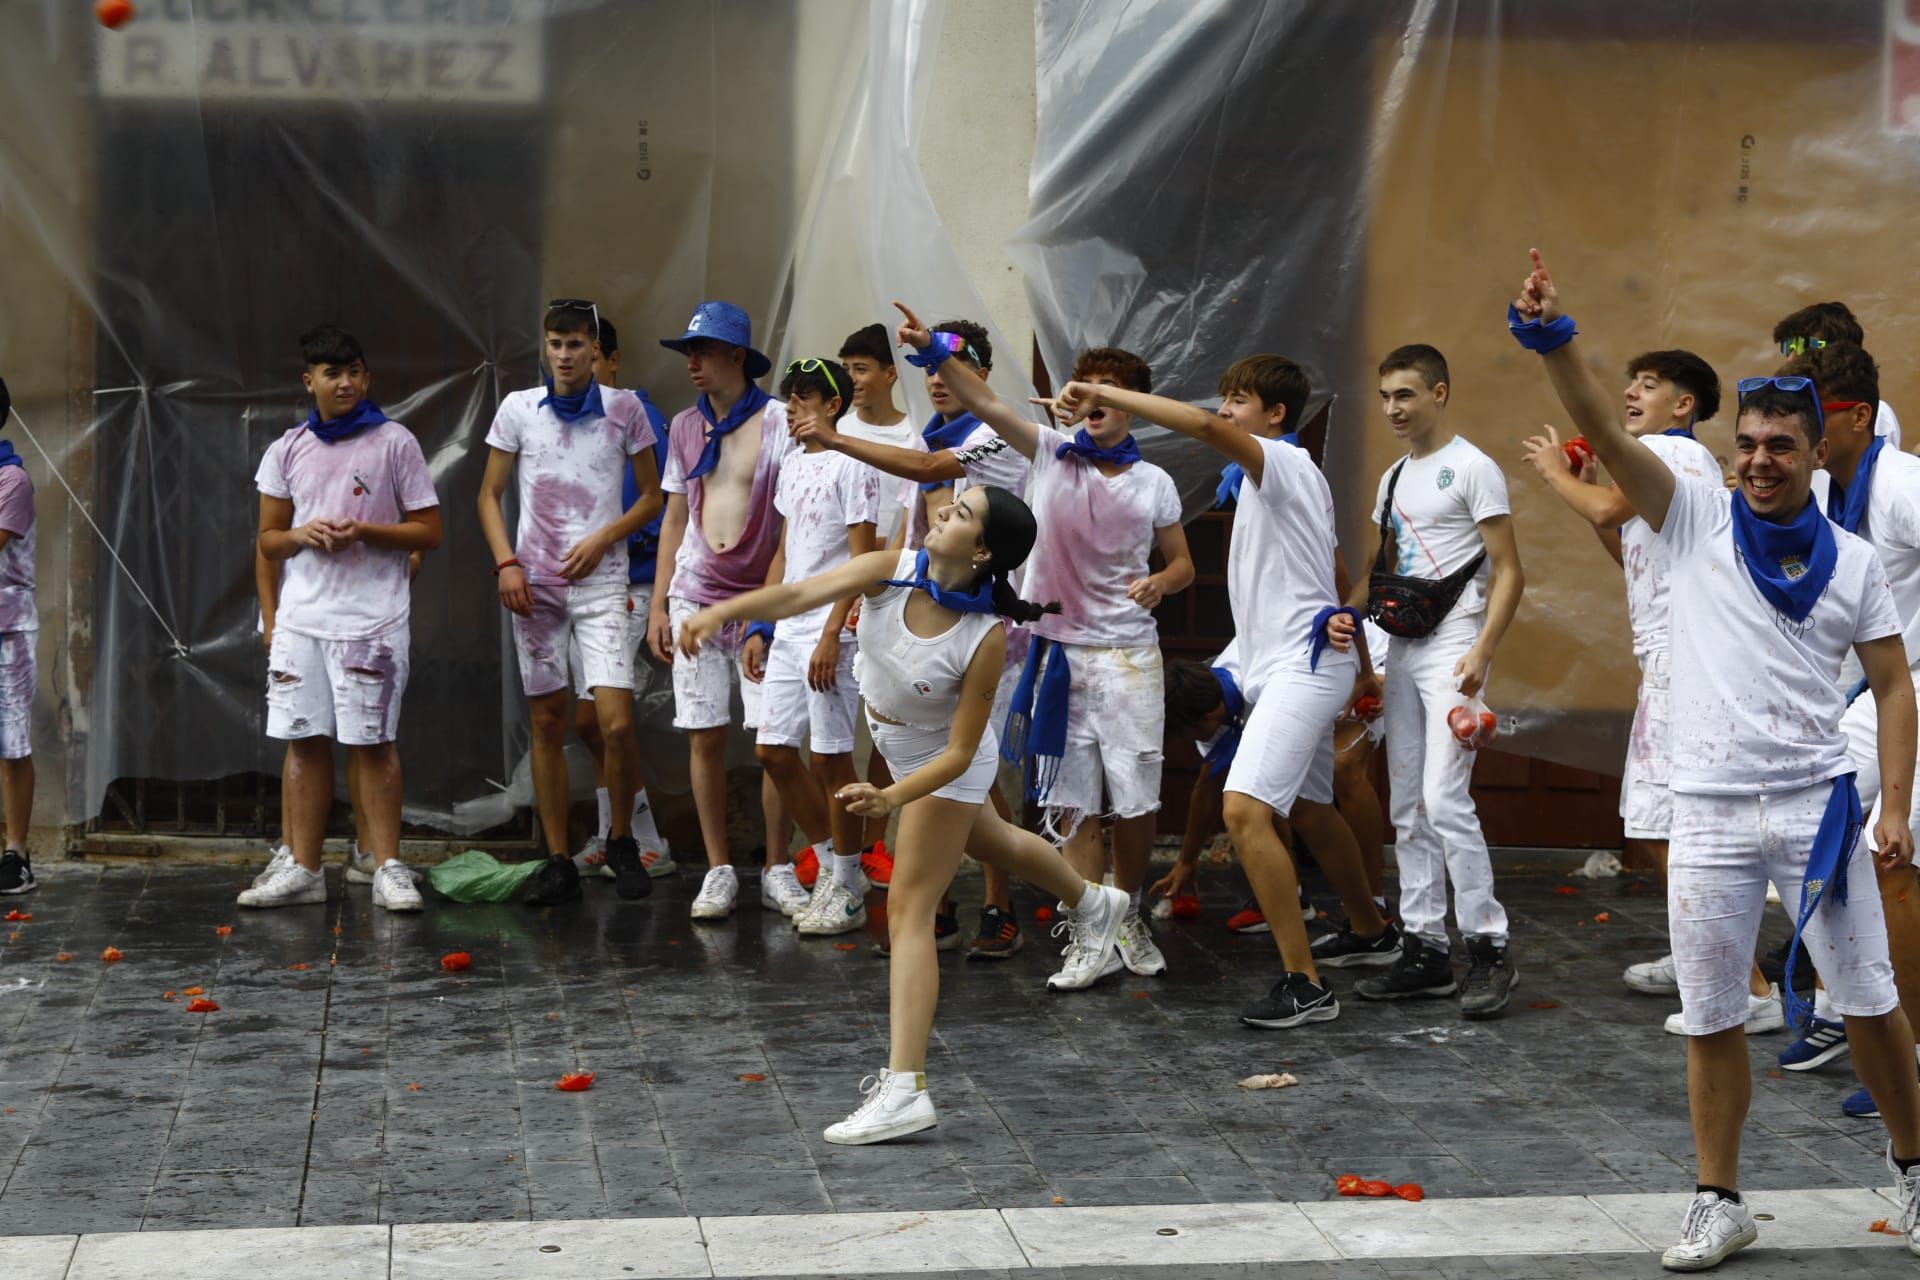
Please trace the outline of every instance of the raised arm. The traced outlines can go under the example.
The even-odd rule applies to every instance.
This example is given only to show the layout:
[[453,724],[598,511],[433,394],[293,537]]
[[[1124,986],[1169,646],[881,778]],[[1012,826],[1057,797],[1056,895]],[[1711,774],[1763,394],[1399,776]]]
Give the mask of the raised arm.
[[1672,499],[1675,476],[1654,452],[1626,432],[1614,401],[1584,361],[1571,335],[1571,321],[1564,316],[1556,287],[1538,250],[1531,250],[1533,266],[1513,304],[1515,333],[1524,342],[1539,342],[1549,329],[1563,323],[1570,335],[1540,352],[1548,375],[1574,426],[1584,435],[1634,511],[1658,531],[1664,523]]
[[696,654],[710,636],[729,623],[741,621],[778,621],[860,593],[877,594],[878,585],[893,573],[899,558],[891,552],[880,551],[858,556],[826,572],[796,583],[783,583],[748,592],[703,609],[682,624],[678,645],[680,652],[690,656]]
[[1053,402],[1057,418],[1068,427],[1081,421],[1095,408],[1105,406],[1198,440],[1241,467],[1257,486],[1264,477],[1265,456],[1258,439],[1225,417],[1182,401],[1104,384],[1074,381],[1064,385]]
[[[964,361],[949,358],[940,364],[939,373],[946,386],[967,410],[992,429],[1030,461],[1044,442],[1041,433],[1048,430],[1029,420],[999,398],[980,375]],[[901,346],[924,352],[932,343],[932,332],[904,303],[894,302],[904,319],[897,329],[897,339]]]
[[1544,435],[1530,437],[1523,443],[1523,452],[1542,479],[1574,511],[1598,529],[1616,529],[1636,514],[1617,485],[1600,483],[1597,478],[1598,468],[1591,458],[1583,458],[1577,472],[1572,465],[1556,429],[1550,424],[1543,426]]
[[951,450],[928,451],[904,448],[856,438],[840,433],[834,424],[819,416],[809,423],[795,426],[792,431],[793,439],[799,443],[816,442],[823,447],[843,454],[879,471],[921,484],[938,484],[963,478],[966,470]]

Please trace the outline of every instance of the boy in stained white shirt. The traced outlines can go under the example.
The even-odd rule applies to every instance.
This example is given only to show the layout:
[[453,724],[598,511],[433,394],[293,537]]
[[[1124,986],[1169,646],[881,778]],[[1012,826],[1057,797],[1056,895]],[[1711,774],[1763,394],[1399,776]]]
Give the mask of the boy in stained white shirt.
[[[668,496],[658,551],[657,574],[648,627],[648,644],[656,659],[672,664],[676,726],[688,734],[692,790],[709,868],[689,912],[697,921],[729,918],[738,901],[738,881],[727,839],[725,753],[734,684],[740,689],[745,727],[758,726],[765,638],[733,626],[693,657],[675,656],[673,634],[681,622],[701,609],[763,587],[779,545],[780,521],[772,503],[782,461],[791,449],[784,407],[756,383],[771,369],[770,359],[752,346],[751,321],[742,308],[712,299],[698,305],[683,334],[659,342],[684,356],[698,400],[673,418],[663,487]],[[760,888],[763,907],[788,913],[807,899],[787,853],[788,822],[775,818],[780,801],[772,779],[763,775],[762,796],[770,834]]]
[[326,901],[321,849],[334,795],[332,743],[345,746],[361,784],[355,790],[356,818],[372,847],[374,904],[390,910],[420,910],[423,901],[398,856],[402,788],[396,729],[409,669],[409,555],[436,547],[443,535],[437,497],[417,439],[367,398],[370,375],[358,340],[333,325],[323,325],[302,335],[303,382],[316,401],[308,419],[269,446],[255,478],[260,494],[258,553],[284,565],[269,653],[267,733],[289,743],[284,802],[291,860],[238,896],[240,906],[275,907]]
[[1360,692],[1371,688],[1355,652],[1328,643],[1327,623],[1352,614],[1338,606],[1333,498],[1324,475],[1288,427],[1298,422],[1311,388],[1301,366],[1275,354],[1237,360],[1221,377],[1222,404],[1217,413],[1162,397],[1092,382],[1069,382],[1059,393],[1057,416],[1071,424],[1099,408],[1115,409],[1200,440],[1238,467],[1238,494],[1226,576],[1248,714],[1225,779],[1223,811],[1238,856],[1276,942],[1285,971],[1265,996],[1243,1008],[1239,1019],[1252,1027],[1279,1029],[1338,1017],[1338,999],[1322,979],[1299,912],[1297,875],[1275,822],[1283,817],[1307,840],[1342,898],[1352,930],[1391,955],[1397,936],[1373,902],[1353,834],[1334,806],[1333,725]]
[[[1754,1217],[1737,1189],[1737,1165],[1752,1079],[1743,1032],[1746,977],[1770,878],[1797,912],[1796,940],[1804,940],[1846,1022],[1854,1060],[1884,1114],[1907,1248],[1920,1254],[1920,1079],[1916,1081],[1913,1032],[1897,1000],[1879,895],[1858,890],[1876,861],[1887,870],[1911,866],[1914,846],[1909,822],[1916,742],[1915,701],[1893,595],[1873,547],[1825,519],[1811,496],[1812,475],[1828,454],[1819,390],[1806,377],[1748,378],[1738,384],[1736,491],[1683,481],[1619,423],[1613,404],[1574,346],[1575,327],[1538,252],[1508,315],[1514,338],[1538,354],[1569,416],[1670,555],[1669,632],[1673,690],[1669,922],[1687,1030],[1689,1091],[1698,1168],[1696,1195],[1662,1264],[1675,1271],[1708,1269],[1758,1238]],[[1877,710],[1883,807],[1868,845],[1842,720],[1846,698],[1836,682],[1849,650],[1860,658]]]
[[[1458,598],[1427,635],[1405,636],[1380,612],[1373,617],[1394,636],[1392,666],[1385,682],[1384,717],[1404,948],[1392,969],[1355,985],[1363,999],[1459,995],[1463,1017],[1494,1017],[1504,1009],[1516,976],[1508,951],[1508,917],[1495,896],[1490,856],[1470,791],[1474,755],[1461,749],[1448,726],[1449,711],[1485,688],[1495,652],[1518,607],[1524,584],[1503,471],[1484,453],[1454,431],[1446,417],[1452,390],[1446,359],[1432,346],[1413,344],[1391,351],[1379,366],[1381,405],[1396,438],[1406,443],[1410,453],[1382,475],[1373,507],[1374,523],[1388,530],[1381,552],[1394,551],[1389,572],[1408,578],[1463,581]],[[1469,953],[1469,972],[1456,984],[1445,923],[1448,881],[1453,885],[1455,915]]]
[[[633,652],[629,641],[626,543],[661,507],[660,485],[652,449],[654,433],[639,398],[624,390],[602,387],[593,377],[599,330],[598,307],[582,299],[551,302],[543,320],[546,386],[513,392],[502,400],[486,438],[489,453],[477,503],[482,529],[494,557],[500,602],[509,612],[520,674],[530,709],[532,779],[539,821],[549,856],[522,893],[528,905],[552,905],[580,897],[578,870],[570,857],[567,827],[569,788],[564,754],[571,664],[581,667],[579,684],[591,691],[604,747],[610,811],[606,858],[622,900],[649,896],[653,887],[631,832],[632,792],[638,777],[632,723]],[[503,507],[504,492],[517,471],[518,537],[509,535]],[[623,477],[631,473],[637,498],[623,508]]]
[[[37,886],[27,846],[35,781],[31,750],[31,716],[37,682],[34,646],[37,635],[37,602],[35,596],[35,492],[22,460],[10,441],[0,441],[0,791],[4,791],[5,845],[0,854],[0,895],[13,896],[33,891]],[[0,428],[5,426],[11,412],[11,396],[0,379]]]
[[[862,438],[820,422],[813,430],[824,447],[846,454],[882,472],[910,481],[919,493],[894,541],[913,547],[925,533],[931,514],[976,485],[994,485],[1024,499],[1028,481],[1027,460],[958,400],[944,375],[949,368],[963,367],[987,380],[992,368],[991,338],[984,327],[970,320],[958,319],[935,324],[931,330],[959,364],[927,363],[925,385],[934,410],[916,447],[902,447]],[[968,959],[1010,958],[1024,943],[1011,907],[1011,879],[1003,868],[990,864],[984,866],[985,902],[980,933],[969,945]],[[1026,628],[1009,625],[1007,660],[992,717],[996,728],[1003,723],[1031,634]],[[936,924],[942,947],[958,942],[957,925],[944,913]],[[1001,819],[1011,821],[1011,811],[997,782],[988,795]]]
[[[1589,456],[1577,473],[1556,431],[1549,427],[1546,435],[1528,438],[1523,450],[1542,478],[1572,509],[1589,521],[1609,553],[1623,568],[1633,652],[1641,674],[1621,788],[1620,807],[1628,862],[1666,872],[1672,801],[1668,786],[1671,764],[1668,748],[1670,713],[1668,631],[1669,553],[1647,522],[1636,516],[1617,483],[1603,483]],[[1694,426],[1717,415],[1722,392],[1717,374],[1700,356],[1682,349],[1645,352],[1628,362],[1623,415],[1627,432],[1660,457],[1680,481],[1719,486],[1719,461],[1695,437]],[[1778,1030],[1785,1024],[1778,991],[1754,966],[1749,973],[1748,1035]],[[1672,954],[1627,967],[1622,979],[1629,988],[1653,996],[1679,994]],[[1666,1019],[1669,1033],[1684,1034],[1680,1014]]]
[[[865,927],[867,881],[861,867],[858,818],[849,813],[838,792],[855,780],[852,758],[860,696],[853,669],[859,643],[847,624],[855,596],[776,622],[763,676],[756,753],[779,789],[787,809],[811,843],[819,868],[812,895],[790,913],[801,935],[830,936]],[[807,581],[874,549],[879,477],[872,469],[808,440],[783,460],[773,502],[782,522],[780,545],[767,585]],[[835,362],[811,359],[792,362],[780,386],[789,426],[796,433],[818,418],[836,420],[848,409],[848,372]],[[799,761],[803,737],[811,749],[810,769]]]
[[[1062,843],[1067,861],[1092,882],[1102,880],[1108,866],[1098,818],[1113,816],[1113,882],[1131,898],[1113,962],[1070,947],[1068,965],[1048,982],[1053,990],[1083,989],[1103,975],[1073,971],[1075,962],[1121,965],[1145,977],[1165,971],[1165,961],[1140,910],[1158,813],[1165,723],[1164,676],[1153,608],[1191,583],[1194,574],[1173,479],[1162,469],[1141,459],[1131,433],[1131,414],[1103,406],[1093,408],[1074,437],[1037,425],[1001,401],[964,362],[936,364],[958,403],[1032,463],[1031,502],[1039,529],[1023,589],[1060,603],[1060,611],[1037,619],[1002,748],[1027,769],[1029,797],[1043,808],[1045,833]],[[1076,356],[1074,380],[1149,393],[1151,369],[1133,353],[1103,346]],[[899,341],[926,356],[937,350],[930,331],[904,306]],[[1150,573],[1149,556],[1158,549],[1164,568]]]
[[[1780,374],[1812,378],[1821,395],[1827,453],[1822,469],[1813,478],[1813,499],[1836,525],[1872,544],[1885,571],[1902,631],[1910,674],[1920,662],[1920,458],[1900,452],[1878,427],[1879,379],[1875,359],[1855,344],[1836,341],[1788,361]],[[1895,980],[1910,1026],[1920,1017],[1920,892],[1912,866],[1875,867]],[[1872,700],[1858,695],[1862,670],[1850,657],[1839,681],[1851,700],[1840,722],[1861,800],[1872,822],[1880,816],[1879,725]],[[1784,1069],[1804,1070],[1846,1052],[1846,1032],[1824,983],[1816,992],[1814,1016],[1800,1040],[1779,1056]],[[1863,1088],[1842,1102],[1843,1113],[1858,1119],[1879,1114],[1870,1092]],[[1920,822],[1920,804],[1908,814],[1909,825]]]
[[[1843,343],[1864,348],[1864,330],[1850,308],[1843,302],[1829,301],[1810,305],[1790,313],[1775,325],[1772,336],[1783,356],[1789,359],[1821,348],[1831,343]],[[1877,400],[1873,421],[1874,435],[1884,439],[1896,451],[1901,450],[1901,426],[1892,408],[1883,400]]]

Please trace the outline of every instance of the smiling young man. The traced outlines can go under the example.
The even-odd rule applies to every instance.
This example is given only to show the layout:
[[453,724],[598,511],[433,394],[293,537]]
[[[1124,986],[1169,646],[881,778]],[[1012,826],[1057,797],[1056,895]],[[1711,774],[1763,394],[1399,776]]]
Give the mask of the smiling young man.
[[[1460,595],[1428,633],[1417,636],[1395,634],[1384,694],[1386,745],[1405,944],[1399,961],[1385,973],[1359,982],[1355,991],[1368,1000],[1450,995],[1458,989],[1463,1017],[1489,1018],[1503,1011],[1517,976],[1508,953],[1508,917],[1495,896],[1490,856],[1470,790],[1474,753],[1461,750],[1448,725],[1449,711],[1484,690],[1497,648],[1517,609],[1525,585],[1503,471],[1452,426],[1447,413],[1453,390],[1445,357],[1430,345],[1408,345],[1389,353],[1379,366],[1381,406],[1396,440],[1407,445],[1408,455],[1382,474],[1374,504],[1374,521],[1391,530],[1392,574],[1459,585]],[[1455,915],[1469,953],[1468,974],[1456,985],[1445,922],[1448,880],[1452,881]]]
[[[1620,806],[1628,859],[1665,873],[1672,802],[1670,793],[1668,605],[1670,565],[1666,548],[1646,521],[1638,518],[1617,483],[1601,484],[1591,463],[1576,474],[1556,431],[1549,427],[1546,435],[1529,438],[1523,448],[1538,473],[1565,503],[1588,521],[1624,571],[1633,650],[1641,675],[1622,783]],[[1695,437],[1694,426],[1717,414],[1722,393],[1717,373],[1700,357],[1683,349],[1646,352],[1629,361],[1623,398],[1625,429],[1663,460],[1680,480],[1715,485],[1721,476],[1717,460]],[[1785,1024],[1778,991],[1755,968],[1749,974],[1748,1035],[1777,1030]],[[1622,977],[1630,989],[1653,995],[1678,995],[1672,955],[1629,966]],[[1668,1031],[1683,1034],[1679,1014],[1667,1019]]]
[[[549,905],[579,897],[578,871],[567,852],[568,779],[564,755],[570,663],[580,667],[579,684],[591,690],[605,747],[604,768],[610,803],[606,864],[614,870],[618,896],[630,900],[648,896],[653,888],[631,833],[631,801],[639,768],[631,759],[633,655],[629,637],[626,542],[661,509],[660,485],[652,450],[654,433],[640,400],[628,391],[601,387],[593,375],[599,327],[598,307],[585,300],[552,301],[543,319],[545,386],[513,392],[503,399],[487,436],[489,454],[478,500],[480,523],[494,557],[500,602],[509,613],[523,687],[530,703],[532,786],[550,860],[529,881],[522,899],[530,905]],[[517,470],[519,506],[518,541],[508,531],[502,498]],[[623,508],[623,476],[630,472],[638,497]]]
[[[1176,488],[1165,470],[1141,460],[1126,411],[1096,406],[1073,437],[1036,424],[997,398],[982,378],[944,346],[904,307],[899,340],[940,376],[963,410],[988,426],[1034,467],[1029,495],[1039,529],[1023,589],[1062,606],[1033,623],[1034,640],[1011,702],[1020,733],[1008,731],[1002,746],[1027,769],[1029,797],[1044,810],[1046,833],[1062,842],[1067,861],[1092,882],[1104,877],[1107,862],[1099,818],[1112,815],[1114,883],[1131,899],[1116,951],[1123,966],[1145,977],[1165,971],[1165,961],[1140,910],[1158,812],[1165,716],[1163,669],[1153,611],[1165,596],[1185,589],[1194,578]],[[1129,352],[1102,346],[1078,354],[1073,377],[1086,383],[1150,392],[1152,374],[1144,361]],[[1100,977],[1107,955],[1070,942],[1064,968],[1049,980],[1050,990],[1082,990]],[[1158,549],[1164,568],[1150,573],[1149,559]]]
[[1272,930],[1285,971],[1267,994],[1241,1010],[1246,1025],[1276,1030],[1338,1017],[1339,1003],[1320,975],[1299,911],[1297,874],[1274,821],[1283,817],[1310,844],[1348,911],[1350,927],[1370,945],[1391,955],[1399,938],[1373,902],[1354,835],[1334,806],[1333,725],[1355,696],[1361,670],[1352,651],[1325,646],[1324,627],[1339,610],[1333,501],[1327,480],[1288,428],[1297,424],[1311,389],[1306,372],[1278,355],[1254,355],[1235,362],[1221,377],[1219,411],[1097,382],[1071,382],[1061,389],[1057,410],[1071,424],[1099,409],[1116,410],[1199,440],[1242,471],[1227,565],[1228,593],[1248,715],[1224,782],[1223,815],[1254,895]]
[[[1670,555],[1669,634],[1673,681],[1669,924],[1689,1043],[1688,1083],[1698,1167],[1697,1192],[1663,1264],[1673,1270],[1706,1270],[1758,1238],[1753,1215],[1736,1188],[1742,1129],[1752,1084],[1744,1035],[1748,969],[1770,878],[1797,909],[1800,933],[1847,1025],[1854,1061],[1885,1116],[1908,1248],[1920,1254],[1920,1097],[1912,1029],[1899,1007],[1878,894],[1864,891],[1875,862],[1888,869],[1911,866],[1914,842],[1909,825],[1916,742],[1915,700],[1893,595],[1871,545],[1827,521],[1811,496],[1813,473],[1829,456],[1819,392],[1807,377],[1745,379],[1738,385],[1736,492],[1680,480],[1653,450],[1629,434],[1574,342],[1575,327],[1538,252],[1508,316],[1515,338],[1538,355],[1571,419]],[[1849,650],[1862,663],[1877,712],[1883,810],[1867,846],[1842,717],[1846,700],[1836,682]]]

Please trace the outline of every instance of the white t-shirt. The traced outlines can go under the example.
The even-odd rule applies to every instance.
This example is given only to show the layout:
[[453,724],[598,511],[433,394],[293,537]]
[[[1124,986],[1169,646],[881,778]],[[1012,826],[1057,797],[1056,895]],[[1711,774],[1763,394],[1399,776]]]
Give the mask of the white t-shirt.
[[[639,399],[629,391],[602,386],[603,416],[568,423],[539,402],[548,395],[543,386],[510,393],[501,403],[485,440],[488,446],[517,455],[518,529],[514,554],[531,585],[568,583],[560,571],[569,550],[585,536],[614,522],[622,515],[623,475],[631,466],[629,456],[651,448],[656,437]],[[628,560],[615,549],[585,578],[573,580],[576,585],[626,584]]]
[[1891,406],[1882,399],[1878,405],[1874,426],[1875,434],[1888,440],[1891,447],[1897,450],[1901,448],[1901,428],[1898,418]]
[[[811,578],[845,563],[850,557],[849,526],[874,522],[879,484],[877,472],[845,455],[825,450],[811,452],[801,449],[788,453],[781,465],[773,504],[784,520],[786,560],[783,582],[792,583]],[[812,645],[818,641],[833,606],[829,604],[775,623],[775,640]]]
[[1276,440],[1260,439],[1265,458],[1264,473],[1258,484],[1250,472],[1243,482],[1234,515],[1227,566],[1228,590],[1245,690],[1264,684],[1271,670],[1307,668],[1313,621],[1320,610],[1337,603],[1333,565],[1336,544],[1333,501],[1328,483],[1305,449]]
[[1103,648],[1126,648],[1157,645],[1159,632],[1153,614],[1127,596],[1129,585],[1147,574],[1157,528],[1180,524],[1181,504],[1172,478],[1158,466],[1141,460],[1112,477],[1081,456],[1056,457],[1057,445],[1071,438],[1056,431],[1044,430],[1032,464],[1031,504],[1037,520],[1037,535],[1022,591],[1035,602],[1059,602],[1062,612],[1045,616],[1031,624],[1034,635],[1061,642]]
[[[880,492],[880,501],[876,513],[876,535],[878,543],[884,546],[893,536],[905,516],[911,512],[918,499],[919,491],[915,482],[876,471]],[[866,420],[856,412],[850,412],[841,419],[836,430],[855,439],[926,453],[926,445],[919,431],[907,417],[892,425],[881,425]]]
[[35,592],[35,490],[24,466],[8,465],[0,468],[0,529],[11,535],[5,547],[0,549],[0,632],[37,630],[37,604]]
[[1731,502],[1745,499],[1727,489],[1679,482],[1658,538],[1671,554],[1669,648],[1671,659],[1671,789],[1677,793],[1745,795],[1801,789],[1850,771],[1846,736],[1839,727],[1846,696],[1837,683],[1844,657],[1855,644],[1900,633],[1901,627],[1883,567],[1869,543],[1836,527],[1837,563],[1833,577],[1805,620],[1793,623],[1763,598],[1733,546]]
[[[1920,456],[1901,453],[1890,443],[1880,451],[1868,495],[1868,507],[1857,533],[1874,547],[1887,574],[1902,629],[1909,665],[1920,664]],[[1827,511],[1831,485],[1831,475],[1822,469],[1813,476],[1813,496],[1822,511]],[[1856,656],[1849,654],[1839,679],[1843,691],[1850,689],[1863,672]]]
[[[1634,655],[1640,660],[1667,647],[1669,558],[1665,546],[1645,520],[1633,516],[1619,530]],[[1697,482],[1724,488],[1719,464],[1709,450],[1691,437],[1654,434],[1640,440],[1664,462],[1679,482]]]
[[[956,499],[970,486],[988,484],[998,486],[1024,498],[1029,475],[1027,459],[984,423],[971,431],[953,452],[956,460],[963,466],[963,476],[951,482],[952,496]],[[928,530],[929,518],[923,501],[924,495],[916,484],[909,527],[908,548],[918,547]],[[1016,585],[1022,580],[1019,574],[1015,576]]]
[[[291,429],[268,447],[255,477],[258,492],[293,503],[292,524],[297,527],[317,519],[348,519],[381,524],[400,523],[406,512],[438,507],[439,501],[419,444],[411,432],[398,422],[386,421],[330,445],[301,425]],[[275,625],[288,632],[328,640],[362,640],[382,635],[407,623],[410,601],[407,551],[358,542],[338,552],[306,547],[285,561]]]
[[[1406,458],[1394,494],[1392,518],[1398,560],[1392,571],[1400,575],[1437,580],[1457,571],[1485,549],[1478,522],[1510,513],[1507,480],[1497,463],[1463,437],[1457,436],[1446,445],[1423,458]],[[1489,565],[1484,561],[1462,592],[1454,611],[1467,615],[1484,609]],[[1372,510],[1377,527],[1393,467],[1382,474]]]

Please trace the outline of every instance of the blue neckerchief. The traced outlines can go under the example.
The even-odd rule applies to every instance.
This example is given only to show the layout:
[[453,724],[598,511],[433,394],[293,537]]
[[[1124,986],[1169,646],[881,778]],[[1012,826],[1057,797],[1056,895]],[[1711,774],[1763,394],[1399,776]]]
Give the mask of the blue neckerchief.
[[898,586],[925,591],[941,606],[957,612],[991,614],[995,612],[992,596],[992,577],[984,578],[972,592],[943,588],[928,576],[928,552],[922,548],[916,555],[912,579],[882,579],[883,585]]
[[1865,450],[1844,490],[1835,477],[1830,484],[1826,515],[1848,533],[1858,534],[1867,511],[1874,470],[1879,453],[1886,443],[1885,437],[1875,436]]
[[1049,791],[1064,760],[1071,686],[1070,666],[1062,645],[1034,636],[1021,677],[1016,685],[1002,736],[1001,755],[1007,763],[1023,765],[1027,799],[1036,801]]
[[743,396],[732,406],[724,420],[716,420],[708,396],[703,394],[697,402],[698,411],[708,424],[704,447],[696,463],[687,473],[688,480],[704,477],[717,466],[723,439],[742,425],[773,398],[762,387],[750,382]]
[[15,449],[11,441],[0,440],[0,468],[8,466],[18,466],[24,468],[24,461]]
[[[1778,611],[1795,622],[1804,621],[1833,576],[1837,565],[1837,544],[1831,523],[1810,500],[1792,521],[1782,524],[1764,520],[1752,513],[1742,492],[1731,495],[1733,543],[1758,591]],[[1797,576],[1788,575],[1785,565],[1796,564],[1801,569]]]
[[562,395],[557,392],[553,378],[549,376],[544,379],[548,394],[539,401],[538,407],[551,407],[556,415],[569,424],[577,423],[585,418],[604,416],[604,406],[598,382],[590,379],[587,389],[574,395]]
[[311,410],[305,425],[315,437],[330,445],[345,440],[369,427],[378,425],[388,420],[377,405],[370,400],[362,399],[348,413],[327,421],[321,420],[317,408]]
[[1662,432],[1662,436],[1677,436],[1692,439],[1697,439],[1691,425],[1684,427],[1669,428]]
[[[924,427],[922,433],[928,453],[958,449],[974,429],[982,425],[980,419],[970,412],[964,412],[956,418],[948,419],[936,412]],[[921,484],[920,489],[924,492],[949,486],[953,481],[943,480]]]
[[1845,906],[1848,894],[1848,867],[1863,832],[1864,820],[1854,772],[1834,778],[1830,796],[1811,848],[1803,880],[1800,908],[1781,985],[1786,994],[1787,1019],[1795,1028],[1805,1030],[1813,1006],[1796,992],[1793,984],[1794,960],[1800,949],[1802,934],[1814,911],[1829,900]]
[[1310,671],[1317,671],[1317,661],[1328,644],[1327,625],[1334,616],[1345,614],[1352,617],[1357,629],[1362,619],[1356,608],[1336,605],[1323,608],[1316,615],[1310,631]]
[[[1242,482],[1245,478],[1244,469],[1237,463],[1230,462],[1220,471],[1221,479],[1216,489],[1214,507],[1222,507],[1231,498],[1237,500]],[[1297,433],[1286,433],[1277,438],[1282,442],[1297,447],[1302,447]]]
[[1071,440],[1060,444],[1056,448],[1056,458],[1064,458],[1070,454],[1081,456],[1092,462],[1105,462],[1117,465],[1128,465],[1141,461],[1141,453],[1132,435],[1128,434],[1122,441],[1113,446],[1104,447],[1096,444],[1087,430],[1082,427]]
[[1223,699],[1228,715],[1228,720],[1205,754],[1205,776],[1216,777],[1225,772],[1233,761],[1242,737],[1246,707],[1245,697],[1231,672],[1227,668],[1213,667],[1209,669],[1220,684]]

